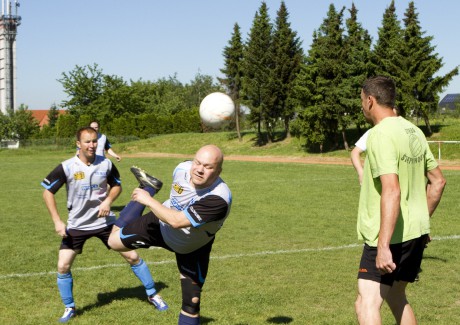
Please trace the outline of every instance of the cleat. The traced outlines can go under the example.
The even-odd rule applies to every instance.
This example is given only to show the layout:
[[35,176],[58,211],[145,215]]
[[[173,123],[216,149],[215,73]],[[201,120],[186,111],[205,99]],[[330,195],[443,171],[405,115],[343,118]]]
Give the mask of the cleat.
[[130,169],[138,181],[140,185],[140,188],[149,187],[151,187],[155,189],[157,193],[159,192],[162,187],[163,183],[158,179],[152,176],[147,174],[144,170],[136,166],[132,166]]
[[75,308],[73,307],[66,307],[63,315],[59,320],[60,323],[67,323],[71,318],[75,316]]
[[156,309],[160,311],[165,311],[169,308],[168,306],[162,298],[162,297],[157,294],[155,295],[148,296],[148,298],[149,302],[153,304]]

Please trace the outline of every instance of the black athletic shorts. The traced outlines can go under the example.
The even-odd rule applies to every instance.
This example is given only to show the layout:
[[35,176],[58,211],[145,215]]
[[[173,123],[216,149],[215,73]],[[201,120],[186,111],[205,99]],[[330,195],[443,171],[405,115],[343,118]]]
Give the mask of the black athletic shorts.
[[367,279],[391,286],[394,281],[414,282],[420,269],[424,250],[429,239],[428,233],[418,238],[401,243],[389,245],[392,253],[393,261],[396,265],[396,269],[391,273],[382,275],[376,267],[377,248],[365,244],[364,246],[358,274],[358,279]]
[[96,237],[100,239],[109,250],[110,248],[108,244],[108,240],[112,230],[113,226],[114,225],[110,225],[103,228],[98,229],[94,230],[85,230],[87,231],[72,229],[66,229],[67,237],[62,239],[60,249],[70,249],[74,250],[77,254],[81,254],[83,250],[83,247],[86,241],[87,240],[93,237]]
[[[125,247],[132,249],[143,248],[147,248],[152,246],[165,248],[170,251],[174,252],[165,242],[161,233],[159,220],[151,211],[120,229],[120,239]],[[178,270],[181,274],[190,278],[201,287],[203,286],[208,270],[210,254],[214,240],[214,237],[210,242],[194,251],[186,254],[175,253]]]

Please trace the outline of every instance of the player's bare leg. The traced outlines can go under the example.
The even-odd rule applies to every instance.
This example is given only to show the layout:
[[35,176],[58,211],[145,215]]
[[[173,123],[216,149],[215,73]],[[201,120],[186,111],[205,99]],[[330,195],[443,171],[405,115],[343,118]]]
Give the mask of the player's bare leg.
[[395,281],[393,285],[389,291],[387,295],[386,300],[396,320],[397,324],[406,325],[413,325],[417,324],[417,322],[413,311],[408,301],[407,300],[405,290],[408,283],[403,281]]

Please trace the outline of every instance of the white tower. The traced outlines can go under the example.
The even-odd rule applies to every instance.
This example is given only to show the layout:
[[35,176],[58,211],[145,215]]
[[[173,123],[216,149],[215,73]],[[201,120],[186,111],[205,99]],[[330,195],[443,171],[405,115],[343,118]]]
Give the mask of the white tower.
[[21,21],[21,17],[17,15],[19,4],[18,0],[5,0],[1,0],[0,31],[0,111],[5,115],[8,109],[15,109],[16,89],[16,42],[17,26],[19,26]]

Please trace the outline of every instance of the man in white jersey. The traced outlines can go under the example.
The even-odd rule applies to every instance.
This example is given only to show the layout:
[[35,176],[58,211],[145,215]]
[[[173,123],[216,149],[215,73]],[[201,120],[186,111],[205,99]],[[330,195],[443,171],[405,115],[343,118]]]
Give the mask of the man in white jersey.
[[[162,247],[175,253],[178,269],[180,274],[182,293],[182,306],[178,321],[178,325],[193,325],[200,324],[199,312],[200,308],[201,291],[207,274],[211,249],[217,232],[222,226],[230,211],[232,196],[230,190],[226,184],[220,177],[223,161],[223,155],[220,149],[213,145],[207,145],[198,150],[193,161],[188,161],[181,163],[175,168],[169,199],[162,204],[151,196],[155,193],[150,188],[149,184],[151,177],[142,170],[136,167],[131,169],[144,189],[136,188],[132,194],[132,200],[119,215],[131,219],[110,235],[109,244],[113,250],[123,251],[154,246]],[[145,206],[149,208],[150,212],[142,216],[142,212]]]
[[[108,240],[116,219],[115,215],[111,210],[111,205],[121,192],[121,184],[119,172],[109,159],[96,155],[97,141],[97,133],[92,127],[86,127],[78,130],[76,143],[79,149],[78,154],[58,165],[41,183],[44,188],[43,197],[55,226],[55,231],[62,239],[59,253],[58,264],[57,284],[65,309],[63,316],[58,320],[62,323],[68,322],[75,314],[75,304],[73,294],[73,279],[71,271],[71,267],[76,256],[82,252],[85,241],[92,237],[98,237],[109,249]],[[132,270],[144,285],[149,300],[158,310],[166,310],[167,306],[156,293],[153,280],[145,262],[133,250],[120,253],[131,266]],[[67,224],[62,220],[58,211],[55,196],[57,192],[64,184],[66,184],[68,216]],[[162,187],[160,182],[155,188],[156,192]]]
[[98,132],[98,144],[96,152],[96,155],[105,156],[105,150],[110,155],[115,158],[118,162],[121,161],[121,157],[116,153],[113,150],[110,142],[106,136],[105,134],[100,133],[99,128],[99,122],[95,121],[94,121],[90,123],[90,126]]
[[358,295],[355,306],[359,323],[377,325],[382,323],[380,313],[381,304],[386,301],[397,323],[403,325],[416,324],[415,316],[406,296],[406,286],[415,280],[421,264],[424,250],[429,239],[430,227],[430,219],[439,203],[445,186],[445,180],[439,167],[431,152],[423,132],[417,127],[402,117],[395,116],[394,112],[396,93],[395,84],[390,78],[378,76],[366,80],[362,88],[361,95],[362,110],[366,120],[374,125],[367,141],[367,154],[365,162],[359,202],[357,227],[358,237],[365,242],[358,272]]

